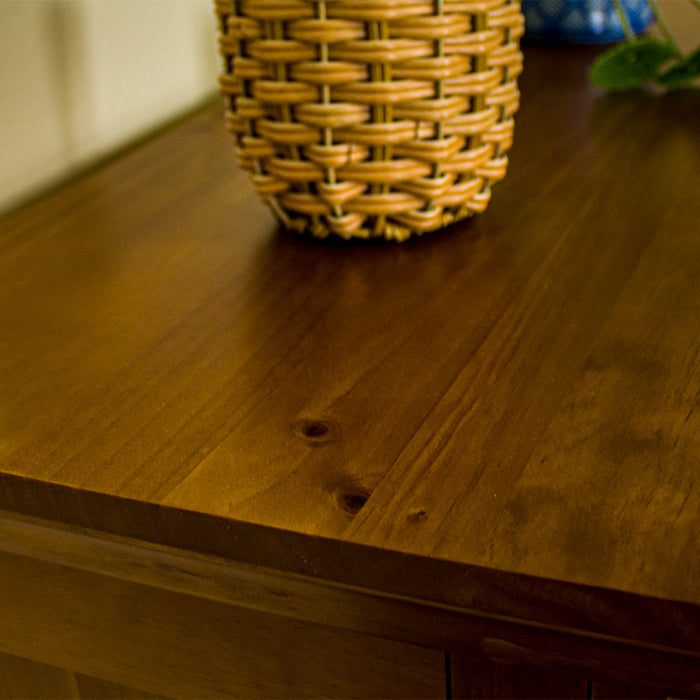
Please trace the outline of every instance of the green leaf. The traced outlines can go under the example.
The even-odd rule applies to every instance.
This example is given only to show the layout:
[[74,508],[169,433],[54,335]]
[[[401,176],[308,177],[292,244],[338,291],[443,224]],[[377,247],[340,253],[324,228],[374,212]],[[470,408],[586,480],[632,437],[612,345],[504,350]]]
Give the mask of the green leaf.
[[664,73],[658,77],[658,82],[663,85],[669,88],[678,88],[688,85],[700,76],[700,46],[695,51],[686,56]]
[[634,88],[657,79],[662,66],[668,61],[679,56],[676,47],[669,43],[653,38],[642,38],[626,42],[611,49],[598,57],[591,70],[590,77],[593,83],[599,87],[613,90]]

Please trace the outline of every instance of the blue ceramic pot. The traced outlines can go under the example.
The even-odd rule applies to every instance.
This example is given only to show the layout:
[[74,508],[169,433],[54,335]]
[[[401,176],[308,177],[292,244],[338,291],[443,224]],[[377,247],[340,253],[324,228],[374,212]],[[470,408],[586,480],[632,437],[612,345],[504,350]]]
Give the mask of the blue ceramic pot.
[[[624,32],[614,7],[612,0],[521,0],[526,22],[526,39],[571,44],[586,44],[618,41],[625,38]],[[635,34],[642,33],[653,21],[653,15],[645,0],[622,0],[622,4],[625,9],[631,26]]]

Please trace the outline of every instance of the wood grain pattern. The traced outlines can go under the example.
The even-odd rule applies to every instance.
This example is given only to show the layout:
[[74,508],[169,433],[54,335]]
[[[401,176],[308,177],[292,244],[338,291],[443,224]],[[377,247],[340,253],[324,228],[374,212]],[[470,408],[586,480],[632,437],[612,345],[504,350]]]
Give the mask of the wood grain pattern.
[[118,684],[176,698],[243,697],[247,698],[312,697],[420,698],[445,696],[444,653],[270,615],[251,610],[0,551],[0,651]]
[[692,125],[700,104],[698,92],[604,96],[588,85],[586,70],[596,51],[530,49],[521,83],[523,95],[509,171],[485,214],[437,235],[399,246],[312,244],[280,233],[235,166],[218,105],[56,194],[0,222],[0,508],[356,587],[596,638],[626,640],[635,648],[672,651],[700,681],[699,427],[699,177],[700,135]]
[[[456,683],[464,683],[479,662],[486,671],[478,677],[479,687],[505,688],[508,667],[515,669],[510,682],[516,684],[530,667],[530,685],[540,688],[547,673],[553,673],[569,687],[574,677],[608,684],[638,684],[641,677],[646,685],[682,696],[692,694],[697,678],[698,662],[681,649],[661,648],[615,638],[613,634],[584,636],[576,629],[553,626],[544,601],[539,615],[530,610],[536,624],[487,614],[474,609],[442,605],[425,600],[385,594],[202,555],[18,516],[0,515],[0,552],[82,572],[88,580],[90,574],[115,580],[138,601],[144,590],[149,597],[159,590],[252,611],[269,620],[279,619],[282,631],[296,620],[331,629],[342,638],[354,639],[375,638],[367,653],[383,638],[395,649],[418,647],[451,652],[455,659],[466,659],[468,673],[456,662],[452,664]],[[625,608],[614,607],[614,600],[599,612],[612,620],[625,619]],[[664,619],[655,617],[648,607],[637,607],[636,613],[651,613],[645,623],[664,627]],[[491,585],[504,599],[517,595],[492,578]],[[100,650],[106,645],[97,638],[91,653],[100,659]],[[560,626],[572,614],[566,605],[559,613]],[[130,620],[126,618],[112,622],[128,628],[120,633],[129,635]],[[115,633],[105,624],[99,628],[111,638]],[[106,674],[109,660],[102,658],[101,672]],[[434,672],[439,657],[429,654]],[[320,652],[322,657],[331,651],[325,647]],[[570,606],[578,599],[572,591]]]
[[[361,541],[414,550],[425,547],[446,558],[461,557],[509,570],[538,571],[553,565],[555,577],[653,593],[664,589],[669,597],[697,599],[700,557],[693,533],[699,530],[697,482],[699,458],[695,408],[699,397],[697,321],[699,310],[697,222],[700,218],[700,202],[691,183],[697,183],[698,134],[688,127],[697,96],[684,94],[659,98],[643,95],[600,97],[578,121],[567,120],[567,128],[580,143],[566,165],[577,174],[575,190],[564,176],[540,193],[537,214],[541,235],[553,234],[548,258],[533,274],[404,453],[380,487],[379,502],[392,492],[389,508],[366,508],[352,524],[353,535]],[[657,132],[656,120],[642,120],[634,139],[616,154],[614,167],[608,158],[623,128],[643,112],[657,115],[674,104],[681,108],[677,131]],[[571,443],[604,430],[617,445],[617,453],[564,454]],[[630,185],[653,170],[639,170],[644,158],[662,163],[669,153],[687,153],[651,187]],[[627,483],[612,494],[608,488],[622,459],[627,459],[628,482],[658,463],[657,471],[638,484],[648,493],[633,498]],[[554,130],[544,126],[527,163],[537,170],[560,139],[549,145],[543,137]],[[591,381],[591,366],[604,362],[610,371],[582,397],[575,382]],[[683,531],[661,535],[686,503]],[[411,530],[402,525],[417,508],[431,514]],[[556,441],[545,458],[542,434],[549,425],[548,439]],[[659,512],[647,509],[658,490]],[[558,503],[566,513],[563,519],[551,516]],[[616,518],[619,510],[626,512],[624,524]],[[584,139],[584,130],[591,130],[594,138]],[[577,212],[567,220],[563,210]],[[537,94],[546,103],[547,90]],[[556,94],[556,80],[548,87]]]

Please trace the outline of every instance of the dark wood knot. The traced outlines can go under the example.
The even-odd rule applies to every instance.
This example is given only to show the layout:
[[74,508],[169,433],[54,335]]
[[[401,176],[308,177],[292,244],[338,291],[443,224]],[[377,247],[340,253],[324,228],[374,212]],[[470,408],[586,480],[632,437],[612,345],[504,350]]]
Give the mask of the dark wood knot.
[[337,438],[340,432],[340,427],[336,422],[329,419],[308,419],[304,418],[297,421],[293,426],[294,433],[299,437],[311,443],[323,443],[331,441]]
[[365,505],[371,494],[363,490],[349,490],[347,491],[341,491],[338,498],[341,508],[350,515],[356,515]]

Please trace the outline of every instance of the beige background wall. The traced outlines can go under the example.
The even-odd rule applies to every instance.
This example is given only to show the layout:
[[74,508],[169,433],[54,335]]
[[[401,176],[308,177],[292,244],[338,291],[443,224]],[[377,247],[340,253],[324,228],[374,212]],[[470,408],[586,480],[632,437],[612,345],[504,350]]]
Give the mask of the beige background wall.
[[0,212],[8,209],[63,178],[215,94],[219,62],[216,54],[214,13],[211,0],[0,0]]

